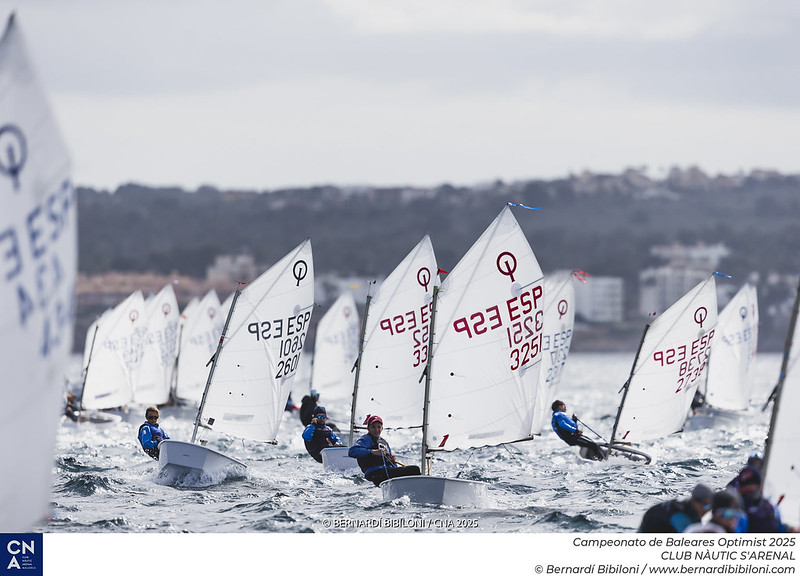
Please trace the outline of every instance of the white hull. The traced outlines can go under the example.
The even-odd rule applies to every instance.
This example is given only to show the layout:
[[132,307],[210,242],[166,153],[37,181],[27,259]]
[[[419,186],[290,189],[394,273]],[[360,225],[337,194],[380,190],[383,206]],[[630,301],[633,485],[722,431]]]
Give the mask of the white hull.
[[122,422],[123,417],[120,414],[101,411],[88,410],[80,411],[81,410],[73,412],[77,420],[72,420],[65,416],[64,419],[65,422],[85,423],[98,424],[116,424]]
[[321,450],[323,469],[328,472],[355,472],[360,470],[356,459],[348,456],[349,447],[332,447]]
[[[602,453],[606,456],[606,460],[613,458],[622,458],[632,463],[637,463],[648,464],[652,463],[653,459],[649,454],[643,452],[622,444],[616,444],[612,445],[609,452],[609,446],[606,444],[600,444],[599,446]],[[579,450],[580,456],[585,459],[592,460],[591,452],[588,447],[581,446]]]
[[174,440],[165,440],[159,444],[159,475],[177,481],[182,481],[188,478],[206,482],[224,479],[230,473],[243,473],[247,466],[242,462],[206,446],[189,442]]
[[384,500],[388,501],[407,496],[412,502],[461,507],[485,507],[488,503],[488,484],[483,482],[432,476],[419,475],[394,478],[385,481],[380,484]]

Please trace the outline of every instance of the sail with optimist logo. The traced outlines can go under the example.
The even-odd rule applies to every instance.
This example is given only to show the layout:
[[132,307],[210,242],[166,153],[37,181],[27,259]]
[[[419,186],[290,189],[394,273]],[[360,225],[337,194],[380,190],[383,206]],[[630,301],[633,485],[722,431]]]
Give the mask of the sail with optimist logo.
[[435,303],[435,325],[429,367],[428,412],[424,447],[430,451],[474,448],[531,439],[532,422],[541,364],[545,298],[544,278],[536,257],[510,208],[506,206],[443,281]]
[[359,316],[354,296],[349,290],[340,294],[318,323],[316,329],[311,381],[310,386],[320,392],[329,411],[332,406],[350,405],[354,379],[353,368],[358,355],[359,343]]
[[[421,469],[428,472],[427,455],[432,452],[462,450],[532,439],[532,424],[541,363],[544,304],[544,278],[536,257],[510,209],[506,206],[434,291],[423,403]],[[439,504],[481,506],[486,503],[487,485],[482,482],[423,474],[389,479],[380,484],[386,500],[407,496],[412,500]]]
[[147,321],[147,331],[144,343],[142,363],[134,393],[134,401],[139,404],[152,405],[164,404],[169,401],[171,388],[178,350],[178,328],[180,315],[176,297],[172,283],[168,283],[156,294],[149,297],[145,302]]
[[681,430],[689,413],[692,400],[705,371],[711,346],[715,341],[715,330],[717,323],[717,298],[715,278],[712,273],[646,327],[629,377],[623,388],[623,395],[612,432],[611,445],[633,443],[662,438],[670,434]]
[[216,349],[222,328],[221,305],[216,291],[212,289],[207,292],[199,302],[193,300],[187,305],[182,314],[182,322],[179,338],[179,348],[177,362],[177,373],[173,395],[179,403],[199,405],[207,378],[210,361]]
[[127,406],[133,402],[135,390],[139,377],[147,332],[147,317],[144,298],[140,290],[136,290],[111,310],[103,314],[97,322],[95,331],[92,337],[92,346],[86,368],[80,403],[81,410],[100,410]]
[[302,354],[314,304],[314,272],[310,239],[306,240],[260,276],[235,293],[209,372],[196,419],[191,441],[164,440],[160,445],[159,465],[162,471],[180,477],[195,473],[204,473],[213,477],[228,467],[244,467],[243,462],[204,445],[200,436],[220,433],[240,439],[277,444],[278,429]]
[[78,254],[77,231],[77,199],[72,182],[69,154],[29,54],[27,44],[16,17],[11,14],[0,39],[0,151],[0,250],[3,272],[0,276],[0,333],[2,337],[0,356],[4,372],[0,384],[4,411],[0,424],[0,434],[5,439],[3,451],[3,471],[0,475],[0,533],[26,533],[47,515],[51,499],[55,442],[65,397],[63,384],[72,350]]
[[569,353],[574,325],[575,307],[575,292],[573,284],[576,272],[560,272],[545,276],[545,290],[544,330],[542,338],[542,357],[532,430],[533,434],[540,434],[542,430],[550,421],[551,405],[556,396],[556,390],[561,380]]
[[394,428],[421,428],[424,385],[420,377],[427,363],[431,305],[434,287],[439,285],[439,276],[434,250],[429,236],[425,235],[367,300],[361,351],[359,356],[350,431],[364,422],[369,415],[378,414]]
[[742,286],[736,294],[720,313],[716,331],[717,335],[709,358],[707,379],[703,396],[705,404],[711,407],[725,410],[744,411],[750,406],[750,394],[753,382],[751,371],[755,363],[758,335],[758,311],[757,292],[755,286],[748,283]]
[[[421,428],[424,381],[421,377],[427,361],[433,290],[439,283],[437,263],[430,237],[426,234],[366,300],[352,391],[350,422],[347,444],[351,445],[355,440],[356,430],[363,430],[366,417],[377,414],[393,428]],[[325,471],[358,469],[355,460],[347,456],[347,448],[326,448],[321,452]]]

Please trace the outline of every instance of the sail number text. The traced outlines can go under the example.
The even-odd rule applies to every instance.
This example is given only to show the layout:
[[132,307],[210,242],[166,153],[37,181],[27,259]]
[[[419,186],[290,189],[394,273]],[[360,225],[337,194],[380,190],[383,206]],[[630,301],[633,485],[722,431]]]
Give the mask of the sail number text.
[[432,304],[425,304],[417,309],[380,320],[379,327],[385,332],[392,336],[409,333],[413,341],[412,356],[412,367],[419,367],[427,362],[428,356],[429,329]]
[[543,310],[543,290],[541,285],[536,285],[523,292],[519,296],[509,299],[502,305],[495,305],[455,320],[452,325],[456,333],[465,334],[469,340],[505,326],[509,349],[510,369],[515,370],[537,359],[542,349]]
[[[75,234],[76,227],[75,216],[77,210],[74,187],[67,179],[58,188],[30,210],[21,225],[0,229],[0,286],[3,296],[7,294],[4,284],[8,284],[8,301],[16,300],[20,327],[40,338],[39,351],[41,356],[46,357],[55,349],[62,349],[72,339],[72,319],[74,314],[75,272],[75,247],[71,243],[70,236]],[[29,325],[39,319],[42,323],[40,331]]]
[[549,353],[550,357],[550,364],[545,379],[547,383],[560,381],[561,373],[565,365],[571,340],[572,330],[568,329],[550,334],[544,334],[542,337],[542,350],[545,354]]
[[301,352],[303,348],[310,318],[312,311],[306,311],[295,316],[291,316],[285,319],[277,319],[269,321],[253,322],[247,325],[248,333],[252,334],[257,341],[278,340],[279,357],[275,378],[287,377],[297,369]]
[[674,393],[679,393],[696,382],[706,366],[712,340],[715,332],[713,329],[688,345],[683,345],[663,350],[658,350],[653,353],[653,360],[661,366],[678,365],[678,371],[677,388]]
[[727,333],[722,335],[722,339],[726,344],[731,345],[739,344],[750,341],[754,339],[754,331],[750,326],[741,330],[734,332]]

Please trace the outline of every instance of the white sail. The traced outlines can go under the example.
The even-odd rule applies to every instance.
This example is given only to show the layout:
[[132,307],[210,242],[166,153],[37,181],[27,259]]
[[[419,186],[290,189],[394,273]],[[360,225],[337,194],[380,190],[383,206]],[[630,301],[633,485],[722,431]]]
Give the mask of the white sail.
[[555,399],[555,392],[560,382],[568,356],[574,324],[575,304],[575,296],[572,272],[564,272],[545,277],[545,287],[544,329],[542,337],[542,363],[539,376],[539,382],[536,398],[532,430],[533,434],[540,434],[545,425],[549,426],[552,403]]
[[25,532],[46,515],[51,498],[53,455],[63,396],[63,384],[72,346],[77,268],[77,200],[71,180],[68,153],[29,56],[23,36],[12,14],[0,41],[0,222],[0,330],[2,341],[0,348],[3,376],[0,380],[4,412],[0,425],[0,434],[4,439],[2,474],[0,478],[0,532]]
[[380,285],[374,296],[370,299],[365,322],[363,349],[361,355],[354,413],[354,425],[362,425],[368,414],[378,414],[390,427],[421,426],[424,394],[423,373],[427,360],[433,290],[439,283],[437,263],[430,238],[426,235]]
[[142,404],[164,404],[169,400],[170,390],[178,349],[178,327],[180,315],[173,285],[169,283],[146,301],[147,331],[144,346],[141,370],[134,393],[134,402]]
[[206,382],[210,366],[210,361],[216,350],[222,328],[220,322],[220,302],[215,290],[209,290],[195,306],[190,302],[182,314],[184,318],[181,330],[175,394],[179,401],[199,405]]
[[311,386],[320,392],[323,405],[335,404],[349,404],[352,396],[354,377],[353,366],[358,355],[360,330],[359,315],[352,292],[344,292],[336,300],[320,320],[316,327]]
[[[97,318],[92,322],[87,330],[85,337],[85,341],[82,359],[81,370],[81,377],[80,384],[82,389],[90,363],[92,359],[92,355],[96,344],[97,334],[99,330],[99,326],[103,319],[105,317],[111,313],[113,309],[109,308],[98,318]],[[80,394],[80,390],[76,391]]]
[[499,444],[530,438],[534,406],[542,355],[543,316],[545,303],[543,273],[532,250],[510,209],[506,207],[442,282],[435,305],[434,343],[431,364],[428,419],[426,447],[430,450],[450,450]]
[[758,326],[758,308],[756,288],[746,283],[719,314],[715,340],[709,359],[708,374],[705,391],[705,400],[710,406],[726,410],[744,410],[748,408],[752,383],[750,371],[754,364],[757,348]]
[[110,312],[103,315],[99,321],[81,398],[81,409],[104,409],[129,405],[134,399],[134,392],[139,376],[147,331],[147,318],[144,299],[141,291],[136,290]]
[[797,416],[797,408],[800,404],[800,323],[797,318],[800,301],[800,284],[798,289],[783,362],[782,371],[776,392],[764,458],[764,494],[774,505],[778,505],[782,521],[788,525],[796,527],[800,526],[800,447],[800,430],[794,420]]
[[280,422],[304,346],[314,301],[314,275],[311,242],[307,240],[243,289],[235,303],[227,330],[209,381],[201,417],[204,426],[236,437],[258,441],[275,442]]
[[196,297],[192,297],[191,299],[184,308],[181,312],[181,318],[178,326],[184,327],[188,323],[188,319],[191,317],[195,310],[199,306],[200,300]]
[[703,376],[712,344],[716,342],[715,329],[717,322],[717,300],[714,276],[710,276],[696,286],[651,323],[645,333],[619,409],[612,436],[612,442],[637,442],[656,439],[681,430],[688,415],[692,399]]

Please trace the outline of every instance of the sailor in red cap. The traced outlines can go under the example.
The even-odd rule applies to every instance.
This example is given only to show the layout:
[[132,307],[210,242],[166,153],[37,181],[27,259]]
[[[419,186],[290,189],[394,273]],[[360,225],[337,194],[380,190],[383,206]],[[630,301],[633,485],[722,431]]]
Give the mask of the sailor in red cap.
[[364,473],[366,478],[371,481],[377,486],[386,479],[403,476],[420,475],[420,470],[418,466],[404,466],[396,460],[387,441],[380,436],[383,429],[383,421],[378,415],[368,415],[364,423],[367,425],[368,434],[361,437],[348,451],[349,456],[357,459],[359,466]]

